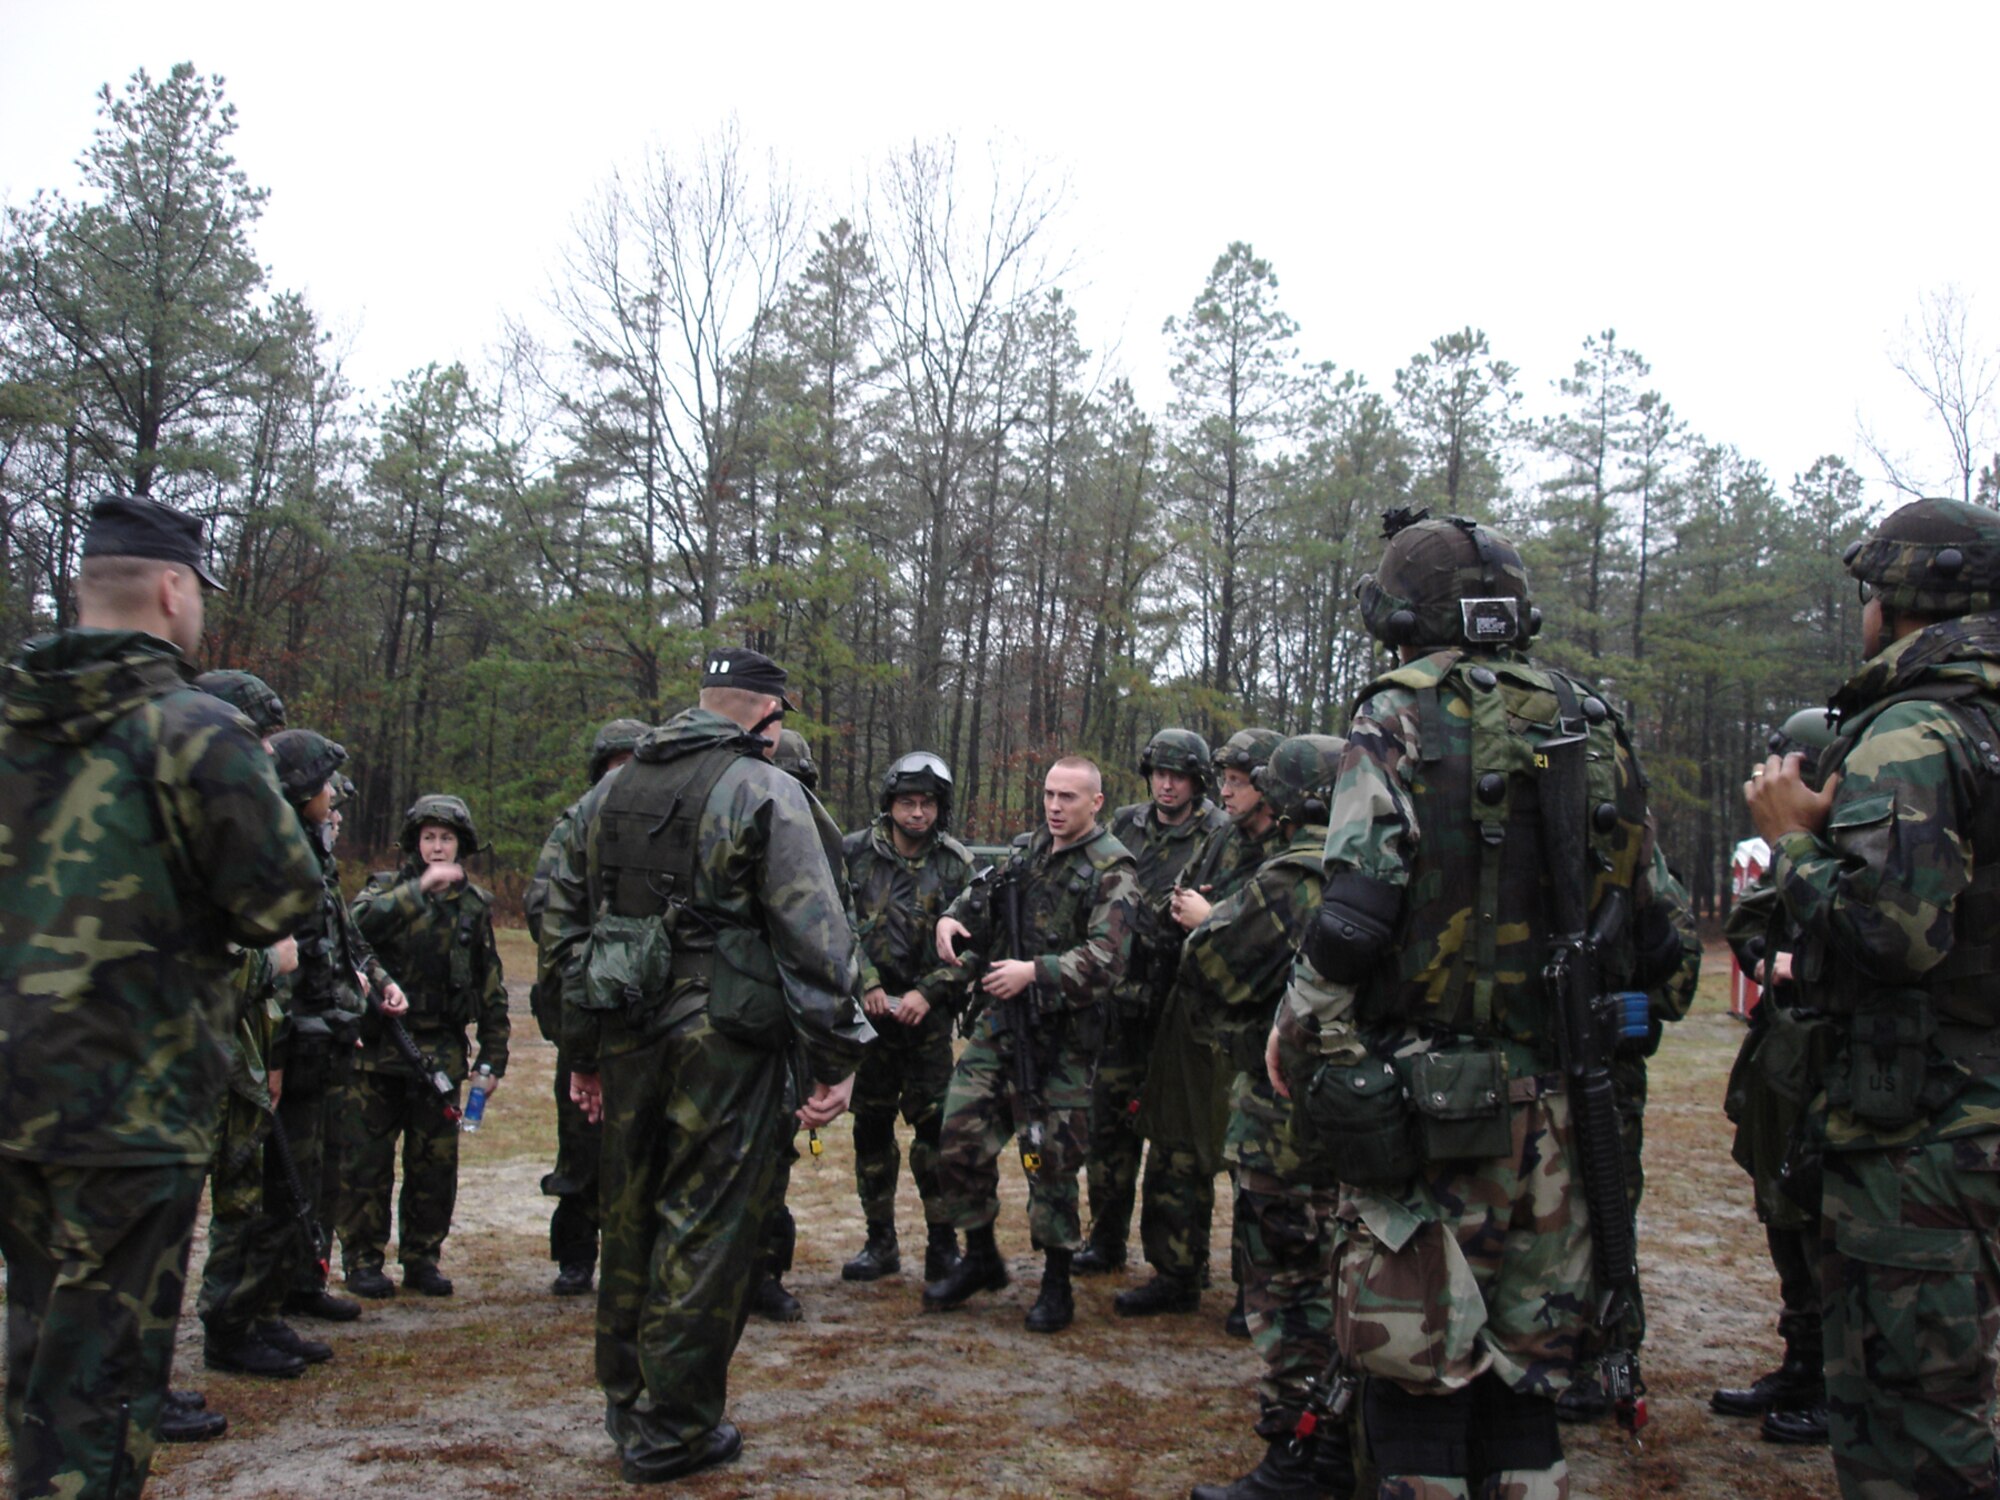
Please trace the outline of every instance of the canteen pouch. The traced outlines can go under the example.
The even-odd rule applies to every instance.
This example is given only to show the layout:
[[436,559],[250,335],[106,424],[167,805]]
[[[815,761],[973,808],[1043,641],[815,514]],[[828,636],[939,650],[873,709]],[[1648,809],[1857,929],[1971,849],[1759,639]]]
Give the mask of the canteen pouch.
[[1832,1063],[1826,1085],[1829,1104],[1876,1128],[1896,1129],[1913,1123],[1931,1107],[1925,1093],[1934,1024],[1927,995],[1922,991],[1906,990],[1875,996],[1848,1020],[1845,1047]]
[[1499,1048],[1419,1054],[1408,1059],[1410,1096],[1418,1115],[1423,1156],[1426,1163],[1489,1159],[1506,1156],[1513,1150],[1505,1058]]
[[713,983],[709,1005],[710,1022],[716,1031],[733,1040],[767,1051],[781,1050],[790,1041],[790,1027],[778,966],[767,942],[749,929],[724,925],[716,931]]
[[620,916],[604,910],[592,928],[582,990],[573,1003],[580,1009],[596,1012],[626,1011],[629,1025],[638,1026],[651,1011],[667,1002],[672,988],[672,941],[660,916]]
[[1408,1182],[1420,1164],[1412,1117],[1403,1084],[1390,1060],[1372,1056],[1354,1063],[1326,1062],[1314,1072],[1293,1114],[1303,1173],[1316,1187],[1342,1183],[1362,1188],[1396,1187]]

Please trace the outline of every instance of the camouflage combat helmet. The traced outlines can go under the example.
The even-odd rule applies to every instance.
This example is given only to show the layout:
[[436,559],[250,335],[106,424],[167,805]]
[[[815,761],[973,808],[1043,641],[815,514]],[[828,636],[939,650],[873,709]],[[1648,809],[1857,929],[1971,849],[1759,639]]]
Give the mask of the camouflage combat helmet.
[[1148,778],[1157,769],[1188,775],[1195,780],[1198,796],[1207,790],[1211,756],[1208,744],[1200,734],[1186,728],[1168,727],[1160,730],[1149,740],[1138,763],[1139,774]]
[[417,798],[406,813],[398,841],[405,854],[414,855],[418,852],[420,829],[425,824],[437,824],[448,828],[456,834],[459,842],[458,856],[462,859],[478,852],[480,846],[476,829],[466,803],[455,795],[427,794]]
[[1375,572],[1362,577],[1355,592],[1369,633],[1391,647],[1493,647],[1525,644],[1540,626],[1540,613],[1533,608],[1526,571],[1516,546],[1494,529],[1461,516],[1432,519],[1427,512],[1398,509],[1384,515],[1385,550]]
[[1212,764],[1217,773],[1232,769],[1247,774],[1253,774],[1256,768],[1265,764],[1275,749],[1286,737],[1273,730],[1253,726],[1236,732],[1215,751]]
[[931,795],[937,802],[936,828],[942,830],[947,826],[951,813],[954,782],[948,767],[941,757],[929,751],[909,752],[893,762],[883,776],[878,803],[879,810],[887,812],[898,795],[919,793]]
[[1842,559],[1849,574],[1874,588],[1888,610],[1946,618],[2000,609],[2000,512],[1954,499],[1925,498],[1901,507],[1882,521],[1872,536],[1851,543]]
[[348,757],[343,746],[313,731],[301,729],[287,729],[272,737],[271,750],[285,798],[295,807],[303,807],[313,800]]
[[1279,817],[1299,826],[1326,821],[1334,784],[1346,746],[1339,737],[1311,734],[1285,738],[1270,752],[1268,761],[1251,772],[1252,782]]
[[816,788],[819,779],[817,767],[812,757],[809,745],[802,734],[789,728],[780,729],[777,747],[772,757],[773,764],[793,777],[810,790]]
[[357,794],[357,788],[352,778],[342,772],[336,772],[332,778],[335,790],[334,805],[337,809],[351,802]]
[[241,670],[215,670],[198,674],[193,685],[198,689],[231,704],[248,718],[260,736],[269,736],[286,728],[287,720],[283,699],[258,676]]
[[589,759],[589,777],[593,784],[603,777],[610,761],[616,754],[634,752],[640,740],[649,730],[649,726],[638,720],[629,718],[619,718],[608,722],[598,729],[592,743]]

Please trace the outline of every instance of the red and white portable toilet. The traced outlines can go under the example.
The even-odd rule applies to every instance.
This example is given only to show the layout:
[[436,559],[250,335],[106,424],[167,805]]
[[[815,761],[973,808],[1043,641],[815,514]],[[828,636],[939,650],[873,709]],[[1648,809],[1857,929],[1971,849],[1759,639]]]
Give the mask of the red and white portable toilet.
[[[1733,851],[1731,861],[1731,880],[1733,899],[1740,900],[1769,867],[1772,855],[1768,844],[1763,838],[1751,838],[1738,844]],[[1760,998],[1761,988],[1743,969],[1732,951],[1731,956],[1730,1013],[1746,1020]]]

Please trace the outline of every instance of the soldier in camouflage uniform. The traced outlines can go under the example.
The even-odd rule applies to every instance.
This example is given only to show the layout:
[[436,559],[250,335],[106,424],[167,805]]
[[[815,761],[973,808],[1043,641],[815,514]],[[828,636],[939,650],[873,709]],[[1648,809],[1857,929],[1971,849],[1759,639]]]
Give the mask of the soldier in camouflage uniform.
[[[1264,1067],[1264,1045],[1277,1004],[1284,994],[1299,937],[1320,908],[1327,808],[1345,744],[1329,736],[1301,736],[1283,741],[1259,761],[1251,788],[1275,835],[1254,840],[1266,857],[1234,893],[1209,907],[1191,894],[1179,904],[1186,916],[1198,917],[1183,954],[1177,993],[1184,997],[1198,1036],[1216,1049],[1234,1073],[1225,1154],[1237,1179],[1238,1257],[1249,1329],[1264,1365],[1257,1430],[1270,1444],[1258,1467],[1229,1486],[1196,1486],[1193,1500],[1318,1500],[1322,1492],[1352,1493],[1353,1477],[1344,1430],[1293,1441],[1311,1381],[1322,1374],[1331,1351],[1332,1295],[1328,1272],[1332,1250],[1334,1184],[1306,1172],[1292,1139],[1289,1102],[1277,1096]],[[1232,810],[1244,802],[1239,787],[1224,785]]]
[[[1194,1311],[1207,1276],[1215,1178],[1223,1166],[1223,1138],[1229,1116],[1230,1071],[1211,1045],[1194,1034],[1191,1011],[1178,983],[1170,980],[1155,1023],[1153,1044],[1143,1083],[1137,1127],[1147,1149],[1142,1186],[1141,1237],[1146,1260],[1156,1273],[1147,1283],[1117,1294],[1113,1309],[1124,1316]],[[1236,732],[1215,754],[1212,764],[1227,822],[1213,833],[1169,887],[1167,916],[1179,933],[1198,925],[1212,904],[1228,899],[1281,846],[1283,835],[1251,778],[1282,738],[1274,731],[1255,727]],[[1180,956],[1176,951],[1170,961],[1177,978]]]
[[[351,906],[356,928],[409,983],[406,1030],[428,1066],[421,1076],[373,1017],[365,1023],[342,1129],[343,1186],[338,1219],[344,1276],[349,1289],[371,1298],[393,1295],[395,1288],[383,1272],[398,1135],[402,1140],[403,1185],[397,1203],[398,1249],[404,1287],[430,1296],[450,1296],[454,1287],[438,1266],[455,1205],[459,1141],[457,1090],[472,1069],[490,1070],[489,1094],[505,1075],[510,1033],[504,981],[491,923],[492,892],[468,880],[462,862],[480,849],[476,828],[466,804],[458,797],[433,794],[419,797],[407,812],[398,841],[406,859],[400,869],[375,873]],[[453,1086],[450,1114],[427,1076],[441,1070]],[[466,1027],[476,1030],[478,1054],[468,1066]]]
[[247,717],[268,749],[270,737],[288,726],[284,701],[263,679],[244,670],[220,669],[201,673],[194,680],[195,687],[232,705]]
[[875,822],[845,838],[843,849],[863,953],[863,1006],[878,1031],[857,1075],[853,1106],[856,1183],[867,1228],[866,1244],[841,1270],[845,1280],[867,1282],[898,1272],[901,1263],[894,1213],[900,1157],[894,1128],[898,1111],[913,1132],[909,1163],[922,1200],[927,1228],[924,1280],[931,1283],[945,1275],[957,1258],[956,1232],[946,1212],[936,1172],[945,1098],[952,1072],[952,1022],[964,985],[959,973],[938,959],[935,944],[936,921],[967,886],[974,868],[969,850],[948,833],[954,785],[948,768],[937,755],[919,750],[895,760],[883,777]]
[[236,999],[234,944],[259,948],[280,940],[315,899],[318,869],[246,719],[191,685],[187,657],[201,641],[204,586],[217,586],[201,566],[199,524],[150,500],[112,499],[94,505],[77,584],[79,627],[24,643],[7,669],[0,711],[0,1138],[0,1254],[7,1264],[5,1413],[16,1495],[138,1496],[148,1472],[167,1385],[193,1223],[214,1140]]
[[[541,1179],[541,1192],[557,1200],[550,1222],[550,1256],[560,1268],[549,1289],[556,1296],[580,1296],[592,1291],[597,1257],[599,1220],[598,1184],[602,1125],[588,1120],[570,1096],[570,1060],[561,1047],[561,979],[544,944],[542,919],[551,874],[578,807],[573,802],[558,818],[540,852],[522,901],[525,920],[538,948],[538,968],[529,1003],[543,1038],[558,1047],[553,1086],[557,1112],[557,1156],[554,1170]],[[628,761],[648,727],[640,720],[623,718],[609,721],[595,734],[587,762],[592,786]]]
[[1521,654],[1536,622],[1517,551],[1484,525],[1393,512],[1381,566],[1359,588],[1367,628],[1399,652],[1401,664],[1361,692],[1330,810],[1322,900],[1267,1046],[1273,1086],[1298,1099],[1302,1144],[1339,1168],[1335,1336],[1350,1371],[1363,1376],[1363,1423],[1385,1497],[1484,1494],[1539,1500],[1568,1493],[1554,1401],[1585,1357],[1592,1286],[1591,1240],[1570,1106],[1541,971],[1553,933],[1539,774],[1546,740],[1582,733],[1588,749],[1588,801],[1574,810],[1589,831],[1591,869],[1554,872],[1553,879],[1590,880],[1590,907],[1633,912],[1601,954],[1606,978],[1618,988],[1642,988],[1673,970],[1682,950],[1666,901],[1652,889],[1651,835],[1639,769],[1614,710],[1586,686]]
[[[1208,799],[1209,745],[1198,733],[1178,727],[1157,731],[1144,749],[1137,767],[1148,783],[1149,801],[1119,807],[1110,818],[1110,833],[1134,855],[1142,899],[1135,912],[1132,957],[1106,1017],[1107,1036],[1092,1090],[1086,1166],[1091,1214],[1090,1241],[1076,1260],[1075,1270],[1086,1273],[1114,1271],[1125,1265],[1127,1236],[1137,1196],[1144,1143],[1139,1129],[1140,1104],[1183,935],[1167,911],[1174,885],[1212,835],[1227,828],[1227,816]],[[1152,1287],[1132,1313],[1168,1310],[1151,1305]]]
[[[1093,1065],[1101,1043],[1105,1007],[1125,972],[1139,894],[1133,856],[1097,819],[1103,803],[1101,773],[1087,758],[1057,760],[1044,779],[1044,827],[1017,837],[1002,863],[970,884],[936,925],[936,951],[947,964],[964,964],[963,944],[985,958],[976,983],[984,1007],[952,1074],[940,1139],[939,1187],[951,1224],[967,1234],[964,1254],[952,1270],[923,1289],[926,1309],[956,1308],[979,1291],[1004,1289],[1009,1275],[995,1242],[999,1155],[1013,1134],[1021,1138],[1033,1244],[1046,1255],[1039,1296],[1025,1319],[1030,1332],[1054,1333],[1074,1321],[1070,1260],[1081,1241],[1076,1175],[1083,1156]],[[1025,1093],[1019,1075],[1024,1059],[1038,1078],[1035,1095]],[[1018,893],[1019,930],[1009,930],[1008,908]]]
[[[1725,1112],[1736,1127],[1731,1154],[1752,1178],[1756,1213],[1764,1228],[1780,1291],[1778,1330],[1786,1348],[1782,1362],[1746,1387],[1717,1389],[1710,1397],[1711,1409],[1722,1415],[1758,1418],[1767,1441],[1819,1445],[1828,1441],[1818,1278],[1819,1173],[1802,1155],[1807,1106],[1819,1086],[1812,1059],[1824,1052],[1825,1019],[1808,1008],[1791,973],[1797,939],[1767,873],[1733,905],[1723,931],[1745,972],[1756,975],[1762,988],[1726,1089]],[[1817,787],[1817,758],[1833,741],[1831,717],[1823,708],[1797,712],[1771,736],[1770,750],[1781,757],[1801,752],[1803,776]]]
[[[288,729],[271,740],[280,783],[321,857],[321,900],[298,929],[299,968],[279,981],[283,1019],[272,1042],[272,1064],[282,1075],[277,1113],[303,1184],[315,1197],[315,1213],[322,1226],[335,1223],[336,1204],[330,1201],[328,1159],[338,1162],[339,1101],[351,1075],[355,1040],[371,997],[389,1014],[405,1014],[408,1000],[356,929],[341,890],[335,854],[337,777],[347,754],[342,746],[311,730]],[[336,1321],[358,1318],[359,1303],[329,1293],[316,1253],[298,1234],[282,1240],[283,1267],[276,1277],[286,1312]],[[325,1344],[307,1340],[281,1348],[307,1360],[324,1359]],[[266,1198],[278,1202],[278,1191],[267,1165]],[[210,1347],[210,1362],[236,1368]]]
[[699,705],[642,738],[633,762],[586,793],[551,877],[543,933],[564,982],[564,1037],[579,1103],[605,1121],[597,1371],[607,1397],[606,1423],[629,1481],[671,1480],[734,1458],[742,1440],[724,1419],[728,1366],[746,1318],[757,1244],[772,1211],[783,1128],[779,1113],[790,1048],[801,1049],[809,1081],[797,1120],[816,1129],[846,1109],[854,1068],[871,1033],[853,1000],[858,974],[853,938],[830,858],[838,837],[806,790],[767,761],[784,708],[784,671],[755,651],[711,652]]
[[1744,786],[1753,822],[1772,847],[1771,879],[1798,940],[1791,970],[1807,1005],[1828,1014],[1832,1044],[1812,1122],[1824,1148],[1820,1243],[1828,1415],[1836,1474],[1848,1498],[1996,1496],[1995,1341],[2000,1334],[2000,874],[2000,518],[1984,507],[1935,498],[1902,506],[1844,557],[1863,589],[1864,666],[1832,698],[1838,737],[1822,758],[1820,788],[1803,778],[1801,757],[1770,757]]

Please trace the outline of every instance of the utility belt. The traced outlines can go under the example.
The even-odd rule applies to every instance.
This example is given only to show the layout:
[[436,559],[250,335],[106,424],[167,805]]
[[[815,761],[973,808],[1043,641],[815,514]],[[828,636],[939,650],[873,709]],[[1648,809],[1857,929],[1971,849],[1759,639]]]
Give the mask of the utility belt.
[[1513,1110],[1539,1099],[1564,1092],[1565,1081],[1559,1068],[1511,1075],[1506,1052],[1498,1043],[1472,1044],[1391,1058],[1372,1051],[1358,1062],[1319,1062],[1295,1102],[1295,1121],[1303,1174],[1317,1187],[1342,1183],[1365,1189],[1403,1186],[1423,1167],[1503,1158],[1513,1153]]

